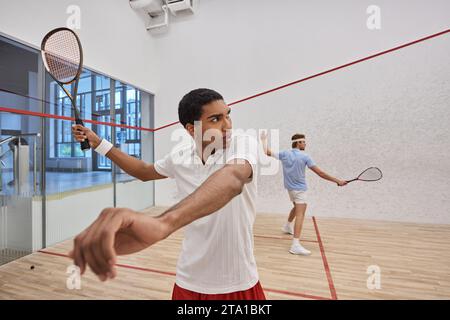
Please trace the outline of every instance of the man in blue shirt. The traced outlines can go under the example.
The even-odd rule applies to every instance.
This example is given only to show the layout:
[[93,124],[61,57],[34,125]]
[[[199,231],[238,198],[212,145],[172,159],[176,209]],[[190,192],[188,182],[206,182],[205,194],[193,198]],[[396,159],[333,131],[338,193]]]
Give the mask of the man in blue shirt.
[[[282,162],[284,181],[284,186],[288,191],[290,199],[293,203],[294,207],[292,208],[288,218],[288,222],[283,226],[282,230],[286,233],[293,234],[293,242],[289,252],[293,254],[308,255],[312,253],[303,247],[299,241],[302,228],[307,205],[306,202],[306,196],[307,186],[305,176],[305,172],[306,166],[322,178],[333,182],[340,186],[344,186],[348,182],[333,177],[321,170],[314,162],[309,155],[304,152],[306,145],[305,135],[301,134],[294,134],[291,139],[292,145],[292,149],[277,153],[270,150],[267,145],[267,136],[266,132],[261,132],[261,139],[265,153],[269,156],[276,158]],[[291,224],[295,217],[294,229]]]

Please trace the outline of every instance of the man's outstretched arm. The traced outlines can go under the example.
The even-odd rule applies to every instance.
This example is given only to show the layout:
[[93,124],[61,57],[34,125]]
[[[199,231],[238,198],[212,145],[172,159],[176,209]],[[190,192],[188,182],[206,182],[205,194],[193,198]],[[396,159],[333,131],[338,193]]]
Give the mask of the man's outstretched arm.
[[348,183],[346,181],[338,179],[328,174],[322,170],[317,166],[314,166],[310,167],[310,169],[317,174],[317,175],[326,180],[331,181],[335,183],[339,186],[344,186]]
[[249,182],[252,174],[252,166],[246,161],[242,164],[229,164],[216,172],[207,179],[195,192],[191,194],[174,206],[158,217],[168,228],[169,234],[197,219],[201,218],[218,210],[224,206],[237,195],[241,193],[245,183]]
[[[106,156],[113,162],[128,174],[142,181],[147,181],[168,178],[160,174],[156,171],[153,164],[148,163],[129,155],[114,147],[107,152]],[[91,147],[95,149],[100,144],[101,140],[96,134],[95,132],[88,128],[80,125],[72,125],[72,132],[75,138],[78,142],[82,142],[86,138],[88,138]]]
[[111,208],[103,210],[97,220],[83,232],[75,238],[73,250],[69,254],[74,260],[75,265],[79,266],[83,275],[87,265],[103,281],[116,276],[115,264],[117,255],[130,254],[141,250],[167,237],[180,228],[198,219],[217,211],[224,206],[237,195],[241,193],[244,185],[252,179],[252,166],[246,161],[242,164],[229,164],[213,174],[199,187],[193,193],[159,216],[153,217],[125,208]]

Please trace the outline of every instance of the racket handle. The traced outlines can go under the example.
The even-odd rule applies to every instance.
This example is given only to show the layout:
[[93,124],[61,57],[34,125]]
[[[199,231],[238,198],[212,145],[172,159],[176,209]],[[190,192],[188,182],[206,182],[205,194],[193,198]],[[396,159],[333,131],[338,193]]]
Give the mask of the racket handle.
[[347,183],[352,182],[358,180],[358,178],[357,178],[350,180],[346,181]]
[[86,140],[82,141],[80,144],[82,150],[85,151],[90,149],[91,148],[88,139],[87,141],[87,137]]
[[[87,138],[84,141],[80,142],[81,150],[84,151],[89,150],[91,148],[89,142]],[[78,124],[84,126],[84,124],[82,120],[78,118],[75,119],[76,124]]]

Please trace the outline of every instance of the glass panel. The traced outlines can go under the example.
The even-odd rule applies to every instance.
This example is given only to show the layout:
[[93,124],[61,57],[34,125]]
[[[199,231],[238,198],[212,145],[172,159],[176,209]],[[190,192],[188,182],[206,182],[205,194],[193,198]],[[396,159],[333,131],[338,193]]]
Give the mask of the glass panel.
[[[47,245],[51,245],[75,235],[81,231],[95,219],[104,207],[111,207],[114,203],[112,177],[110,170],[105,170],[103,163],[105,158],[101,159],[91,149],[85,152],[81,150],[80,144],[72,136],[72,129],[73,121],[58,119],[46,119],[48,144],[46,160],[46,176],[47,210],[46,239]],[[84,120],[109,121],[103,114],[109,114],[109,78],[101,76],[88,70],[84,70],[80,78],[79,89],[77,96],[77,105]],[[73,117],[73,113],[70,100],[59,86],[47,74],[46,83],[47,100],[49,103],[46,107],[48,113],[55,112],[61,115]],[[109,127],[84,121],[85,127],[107,133]],[[66,90],[72,90],[69,85]]]
[[[116,100],[116,123],[120,123],[121,118],[127,125],[134,126],[153,127],[153,98],[150,94],[142,92],[134,87],[128,85],[116,83],[116,88],[126,91],[126,100],[121,102],[120,108],[117,108],[118,102]],[[116,206],[121,207],[128,207],[137,210],[142,210],[153,205],[153,183],[144,182],[129,175],[119,168],[117,168],[116,175]],[[153,133],[149,132],[141,134],[141,130],[125,128],[116,128],[116,146],[126,153],[143,161],[153,163]]]
[[71,146],[73,145],[70,143],[57,143],[57,153],[60,158],[63,157],[67,158],[71,157],[72,150]]
[[[0,264],[20,256],[72,237],[88,226],[104,208],[117,204],[139,210],[153,205],[153,183],[144,183],[126,174],[121,170],[117,169],[117,194],[121,195],[115,200],[112,176],[112,163],[108,158],[100,156],[91,150],[83,153],[79,143],[73,139],[71,129],[73,121],[69,119],[58,119],[0,112],[0,142],[11,137],[11,143],[0,144]],[[102,138],[116,141],[119,148],[134,157],[141,158],[146,154],[145,161],[153,162],[153,134],[145,135],[146,148],[141,149],[141,130],[125,128],[114,128],[106,123],[113,121],[123,125],[141,126],[141,119],[145,119],[145,126],[152,126],[152,96],[132,87],[86,69],[82,73],[78,87],[77,104],[86,125]],[[0,105],[21,110],[26,110],[65,117],[74,117],[71,102],[59,85],[46,73],[38,51],[4,38],[0,37]],[[144,118],[141,117],[141,99],[145,99],[146,111]],[[41,205],[43,194],[46,198],[45,206]],[[66,89],[71,93],[73,85],[67,85]],[[114,107],[110,102],[114,91]]]
[[[4,112],[0,112],[0,265],[11,261],[38,249],[42,238],[42,233],[38,230],[32,234],[33,222],[32,216],[39,219],[41,212],[35,209],[41,201],[40,195],[41,181],[40,177],[41,167],[40,159],[41,155],[41,120],[37,117]],[[40,98],[39,81],[42,72],[39,65],[40,61],[40,56],[37,50],[30,49],[6,38],[0,37],[0,106],[20,110],[40,112],[41,102],[28,97]]]
[[[115,87],[115,95],[116,99],[115,103],[116,123],[131,126],[137,127],[141,126],[141,104],[139,90],[129,85],[120,82],[116,82]],[[124,152],[136,158],[141,159],[140,147],[136,147],[141,144],[140,137],[140,130],[120,127],[116,127],[116,146]],[[125,181],[134,180],[135,178],[128,175],[118,167],[117,172],[117,181]]]
[[[111,110],[110,97],[111,92],[110,83],[110,78],[101,75],[95,74],[95,82],[98,87],[95,88],[95,112],[93,115],[93,120],[100,122],[107,123],[111,122],[111,118],[110,114]],[[111,171],[111,161],[107,158],[95,153],[93,161],[93,170],[98,171]],[[111,126],[100,124],[94,124],[91,129],[100,137],[111,141],[112,137],[111,130]]]
[[[98,124],[96,133],[101,137],[109,141],[111,141],[111,126],[99,125]],[[107,169],[109,172],[111,169],[111,161],[106,157],[96,154],[98,161],[98,169]],[[110,122],[110,117],[108,114],[107,116],[103,116],[99,118],[99,121],[104,122]]]

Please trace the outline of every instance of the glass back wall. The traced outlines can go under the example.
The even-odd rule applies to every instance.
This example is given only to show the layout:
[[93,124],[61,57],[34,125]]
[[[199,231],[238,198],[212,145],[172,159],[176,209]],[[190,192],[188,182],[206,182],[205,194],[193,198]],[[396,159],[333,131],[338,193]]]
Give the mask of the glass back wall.
[[[104,208],[120,205],[140,210],[153,205],[153,183],[143,183],[115,166],[109,159],[90,150],[86,152],[81,151],[79,143],[73,139],[71,131],[73,121],[58,118],[33,116],[30,112],[66,117],[73,117],[71,102],[64,92],[44,70],[39,51],[4,37],[0,37],[0,108],[0,172],[0,264],[27,253],[72,237],[92,222]],[[79,81],[77,103],[86,126],[102,138],[109,140],[118,148],[133,157],[153,163],[153,134],[144,133],[140,130],[120,126],[153,127],[153,96],[131,85],[84,68]],[[19,208],[20,214],[15,213],[14,208]],[[7,232],[16,229],[24,232]],[[119,125],[112,127],[111,122]],[[71,89],[69,84],[66,89]]]

